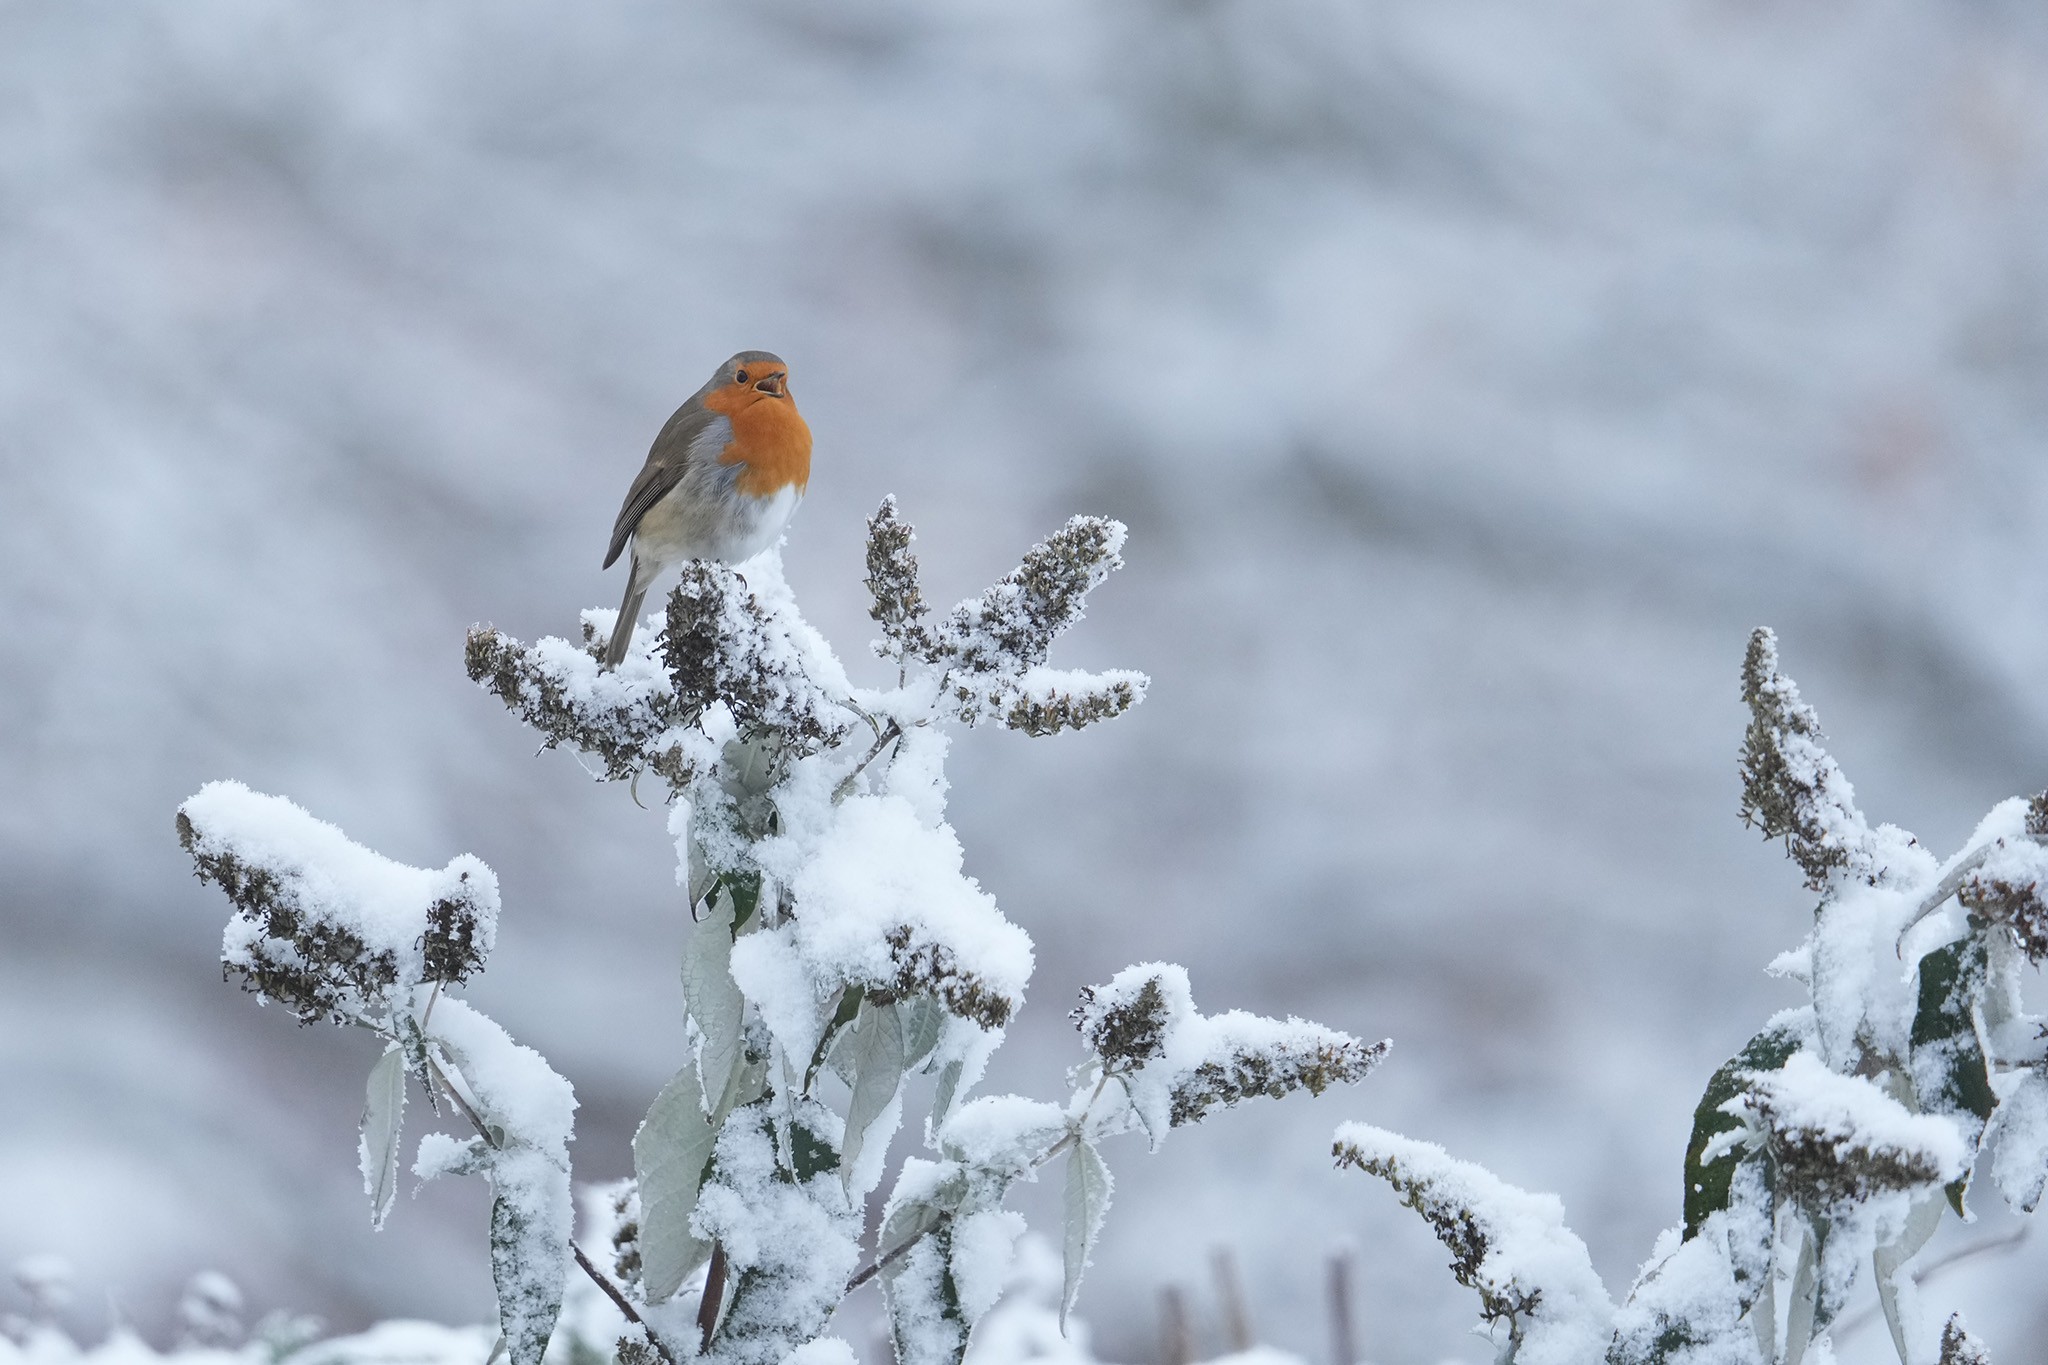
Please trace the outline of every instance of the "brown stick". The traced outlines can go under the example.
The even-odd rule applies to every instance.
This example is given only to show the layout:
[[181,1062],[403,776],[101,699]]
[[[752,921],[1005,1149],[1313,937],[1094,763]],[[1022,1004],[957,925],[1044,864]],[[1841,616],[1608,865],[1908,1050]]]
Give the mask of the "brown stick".
[[1161,1291],[1161,1365],[1190,1365],[1193,1358],[1192,1334],[1185,1299],[1178,1287],[1168,1286]]
[[721,1241],[714,1241],[697,1319],[700,1332],[699,1355],[708,1353],[722,1302],[727,1274],[727,1260]]
[[1349,1247],[1341,1247],[1331,1253],[1328,1269],[1328,1286],[1331,1329],[1332,1365],[1357,1365],[1359,1357],[1352,1308],[1352,1293],[1351,1284],[1353,1257]]
[[1211,1267],[1220,1305],[1225,1336],[1231,1352],[1249,1351],[1254,1344],[1253,1335],[1240,1276],[1234,1256],[1228,1248],[1219,1246],[1211,1251]]

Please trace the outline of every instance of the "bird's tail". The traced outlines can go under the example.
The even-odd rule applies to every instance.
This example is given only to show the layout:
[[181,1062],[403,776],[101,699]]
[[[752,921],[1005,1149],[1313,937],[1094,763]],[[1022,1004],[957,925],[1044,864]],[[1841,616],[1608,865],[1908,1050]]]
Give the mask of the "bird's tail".
[[604,655],[602,666],[604,671],[613,671],[623,659],[630,645],[647,588],[638,571],[639,566],[636,561],[632,566],[623,603]]

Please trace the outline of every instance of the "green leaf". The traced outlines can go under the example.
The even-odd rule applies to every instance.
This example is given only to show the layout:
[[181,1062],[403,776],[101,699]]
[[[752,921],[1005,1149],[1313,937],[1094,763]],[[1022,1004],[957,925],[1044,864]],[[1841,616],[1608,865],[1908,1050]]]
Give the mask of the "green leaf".
[[[1918,964],[1918,1000],[1911,1033],[1911,1077],[1921,1109],[1955,1118],[1974,1147],[1998,1102],[1989,1080],[1989,1067],[1976,1024],[1977,1005],[1986,990],[1988,953],[1982,936],[1972,935],[1925,955]],[[1950,1205],[1963,1217],[1964,1200],[1970,1176],[1967,1171],[1947,1188]]]
[[[904,1027],[897,1003],[877,1006],[863,1000],[855,1025],[849,1062],[853,1074],[852,1091],[845,1119],[845,1134],[841,1164],[842,1177],[850,1190],[855,1165],[872,1129],[878,1128],[897,1094],[906,1067]],[[879,1134],[885,1143],[893,1134],[893,1130]]]
[[805,1072],[804,1094],[808,1094],[840,1034],[857,1019],[865,995],[861,988],[850,986],[843,989],[838,997],[833,1016],[820,1036]]
[[1064,1334],[1067,1315],[1076,1300],[1082,1274],[1105,1217],[1113,1187],[1109,1172],[1092,1143],[1085,1140],[1076,1141],[1068,1161],[1064,1197],[1063,1278],[1060,1317],[1061,1330]]
[[528,1186],[513,1187],[513,1181],[500,1182],[494,1172],[495,1193],[491,1219],[491,1261],[501,1329],[511,1365],[540,1365],[560,1312],[566,1275],[567,1248],[558,1243],[554,1231],[538,1225],[530,1196],[534,1191]]
[[729,896],[714,896],[711,909],[691,930],[685,946],[681,974],[686,1010],[702,1036],[696,1059],[705,1109],[716,1107],[741,1059],[745,998],[732,978],[730,965],[734,934],[734,902]]
[[1715,1137],[1742,1127],[1740,1118],[1721,1112],[1721,1107],[1743,1091],[1745,1073],[1776,1071],[1801,1047],[1803,1033],[1790,1025],[1776,1025],[1758,1034],[1734,1057],[1714,1073],[1695,1111],[1693,1129],[1684,1160],[1684,1239],[1691,1240],[1711,1213],[1727,1208],[1737,1161],[1728,1155],[1710,1164],[1702,1160],[1709,1144]]
[[398,1181],[398,1157],[405,1097],[405,1050],[395,1041],[384,1052],[369,1073],[359,1144],[359,1156],[367,1193],[371,1199],[373,1228],[381,1229],[395,1197]]
[[930,1121],[934,1131],[942,1126],[951,1113],[956,1098],[963,1070],[963,1063],[957,1059],[946,1064],[942,1069],[936,1086]]
[[930,995],[919,995],[910,1002],[905,1027],[905,1052],[906,1066],[914,1067],[926,1060],[938,1045],[949,1013],[940,1001]]
[[719,1129],[702,1107],[700,1082],[694,1064],[686,1065],[659,1094],[633,1138],[635,1177],[641,1205],[638,1239],[642,1264],[642,1289],[647,1303],[659,1303],[673,1295],[690,1273],[709,1256],[710,1247],[689,1228]]
[[828,1138],[799,1119],[792,1124],[790,1148],[796,1182],[802,1185],[818,1175],[838,1169],[842,1164],[839,1152],[835,1150]]

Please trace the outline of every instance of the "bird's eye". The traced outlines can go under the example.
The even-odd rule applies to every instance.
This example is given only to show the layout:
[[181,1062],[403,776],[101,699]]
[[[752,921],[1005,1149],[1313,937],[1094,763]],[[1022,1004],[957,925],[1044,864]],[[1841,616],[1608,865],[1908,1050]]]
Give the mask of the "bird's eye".
[[736,383],[743,385],[748,382],[748,374],[746,370],[742,369],[736,372],[735,379]]

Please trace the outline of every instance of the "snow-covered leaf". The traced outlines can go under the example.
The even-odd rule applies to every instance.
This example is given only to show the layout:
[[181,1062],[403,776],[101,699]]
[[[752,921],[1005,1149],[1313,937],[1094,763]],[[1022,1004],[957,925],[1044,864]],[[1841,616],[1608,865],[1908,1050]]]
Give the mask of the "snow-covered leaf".
[[1077,1297],[1081,1279],[1105,1217],[1114,1183],[1093,1143],[1083,1140],[1075,1142],[1068,1159],[1063,1204],[1063,1278],[1060,1314],[1062,1332],[1068,1315]]
[[404,1050],[395,1042],[384,1051],[369,1073],[366,1090],[366,1102],[360,1130],[359,1153],[366,1193],[371,1200],[373,1228],[381,1228],[395,1198],[399,1163],[398,1153],[404,1107],[406,1071]]
[[948,1016],[944,1006],[932,996],[918,995],[908,1003],[905,1027],[905,1062],[907,1067],[915,1067],[930,1057],[940,1041]]
[[[1977,1026],[1977,1003],[1986,987],[1988,956],[1983,937],[1972,935],[1928,954],[1919,961],[1917,1006],[1911,1030],[1911,1077],[1921,1109],[1951,1117],[1974,1146],[1998,1102],[1990,1082],[1989,1066]],[[1969,1175],[1967,1170],[1948,1187],[1948,1201],[1962,1217]]]
[[1932,1198],[1923,1198],[1916,1202],[1904,1228],[1895,1240],[1877,1246],[1873,1256],[1873,1269],[1880,1305],[1902,1365],[1912,1365],[1908,1344],[1910,1308],[1914,1287],[1911,1277],[1902,1273],[1906,1264],[1931,1238],[1942,1220],[1943,1201]]
[[[901,1114],[893,1104],[906,1068],[903,1020],[897,1003],[877,1006],[863,999],[857,1018],[848,1059],[852,1078],[840,1167],[843,1180],[852,1188],[858,1159],[871,1133],[889,1113]],[[892,1133],[883,1131],[879,1135],[885,1143]]]
[[741,1057],[745,999],[733,980],[730,967],[735,907],[731,895],[715,894],[704,918],[692,927],[684,949],[681,975],[686,1010],[702,1035],[697,1054],[697,1074],[702,1084],[702,1103],[707,1110],[716,1107]]
[[633,1139],[635,1177],[641,1208],[639,1240],[643,1296],[648,1303],[665,1302],[709,1254],[710,1246],[691,1231],[690,1223],[718,1131],[703,1109],[696,1066],[687,1064],[658,1095]]
[[2029,1068],[1998,1108],[1995,1121],[1996,1142],[1991,1174],[2009,1205],[2020,1211],[2030,1213],[2037,1207],[2048,1184],[2048,1077],[2038,1068]]
[[1692,1133],[1684,1159],[1684,1229],[1686,1238],[1695,1236],[1709,1215],[1728,1207],[1736,1162],[1730,1154],[1709,1162],[1705,1156],[1713,1139],[1742,1127],[1742,1119],[1723,1110],[1725,1105],[1743,1091],[1747,1074],[1778,1070],[1801,1045],[1803,1031],[1790,1022],[1775,1022],[1753,1038],[1712,1076],[1695,1111]]
[[957,1059],[946,1064],[941,1070],[935,1091],[931,1112],[931,1123],[934,1128],[941,1127],[950,1115],[956,1098],[963,1072],[963,1063]]
[[[498,1299],[499,1321],[511,1365],[540,1365],[560,1312],[567,1271],[567,1237],[555,1226],[536,1186],[549,1183],[545,1161],[539,1152],[500,1153],[493,1170],[494,1192],[490,1232],[492,1276]],[[559,1171],[562,1198],[567,1199],[567,1173]]]

